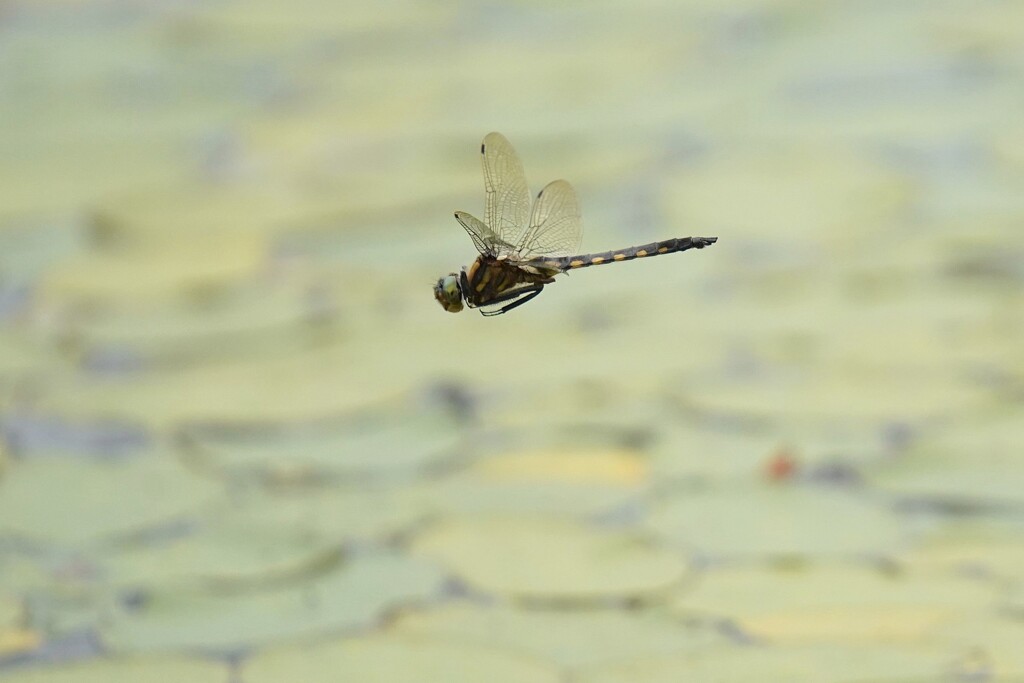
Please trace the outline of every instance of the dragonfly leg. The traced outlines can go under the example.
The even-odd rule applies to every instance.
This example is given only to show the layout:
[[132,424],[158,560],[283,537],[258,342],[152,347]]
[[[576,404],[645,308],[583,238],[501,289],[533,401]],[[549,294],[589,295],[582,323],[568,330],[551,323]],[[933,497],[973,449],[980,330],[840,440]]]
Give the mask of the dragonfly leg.
[[543,289],[543,284],[538,283],[527,287],[521,288],[488,302],[488,305],[509,301],[509,303],[497,310],[491,311],[485,311],[481,310],[481,314],[486,317],[489,317],[503,314],[529,301],[540,293]]

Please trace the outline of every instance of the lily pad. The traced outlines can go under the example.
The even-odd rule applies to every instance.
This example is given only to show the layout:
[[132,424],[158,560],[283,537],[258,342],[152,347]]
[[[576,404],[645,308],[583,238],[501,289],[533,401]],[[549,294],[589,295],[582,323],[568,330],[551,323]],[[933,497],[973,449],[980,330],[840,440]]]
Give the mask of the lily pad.
[[13,627],[21,618],[23,614],[23,606],[11,596],[4,595],[0,595],[0,629]]
[[590,452],[561,451],[528,451],[480,460],[472,469],[484,479],[531,482],[550,481],[598,485],[605,484],[621,486],[625,488],[636,488],[646,482],[647,474],[644,460],[633,453],[622,451]]
[[1024,648],[1020,647],[1024,639],[1024,602],[1011,614],[1001,613],[991,610],[980,610],[967,617],[948,624],[933,635],[935,641],[941,643],[948,651],[965,655],[973,653],[994,676],[995,681],[1013,681],[1024,680]]
[[178,520],[191,514],[219,494],[219,486],[190,474],[165,454],[153,454],[126,461],[104,462],[59,461],[35,459],[18,463],[0,483],[0,534],[13,534],[37,541],[64,543],[78,545],[114,539]]
[[229,508],[215,508],[211,514],[223,514],[233,524],[267,525],[292,529],[308,537],[322,536],[350,542],[381,541],[402,533],[419,524],[428,513],[404,487],[392,487],[326,488],[290,491],[270,494],[258,490],[235,498]]
[[899,545],[902,533],[897,517],[879,502],[845,491],[827,487],[816,488],[762,485],[749,485],[721,489],[681,492],[653,509],[647,519],[647,526],[668,539],[691,548],[701,554],[716,557],[835,557],[874,556],[893,552]]
[[[794,238],[799,235],[828,236],[839,242],[861,232],[863,225],[880,223],[894,216],[911,198],[909,183],[889,169],[881,168],[844,147],[815,144],[795,145],[777,145],[770,153],[764,148],[752,149],[748,146],[723,150],[699,168],[684,167],[682,171],[661,178],[667,184],[665,197],[669,204],[668,223],[699,225],[729,225],[731,234],[768,236],[784,234]],[[745,201],[733,201],[740,195]]]
[[413,546],[416,552],[437,559],[477,590],[516,600],[584,603],[649,596],[665,591],[686,576],[687,566],[681,556],[652,542],[649,538],[633,533],[600,530],[557,518],[495,518],[457,519],[443,522],[418,537]]
[[949,575],[954,574],[977,575],[1005,580],[1014,580],[1024,577],[1024,525],[1000,524],[989,521],[967,521],[943,525],[921,538],[914,548],[901,556],[901,562],[916,569]]
[[38,647],[42,640],[41,633],[25,626],[25,615],[24,604],[10,596],[0,594],[0,660],[6,657],[28,652]]
[[227,683],[230,679],[228,667],[222,663],[192,659],[154,657],[150,658],[118,658],[97,660],[79,664],[56,666],[49,665],[6,674],[4,680],[13,683],[165,683],[172,680],[199,683]]
[[121,551],[106,557],[110,580],[121,587],[134,589],[187,590],[201,587],[226,589],[278,582],[312,572],[337,561],[341,554],[342,539],[315,533],[309,529],[279,524],[254,523],[240,519],[219,519],[193,533],[162,543]]
[[67,416],[71,419],[98,415],[140,424],[159,431],[177,428],[183,423],[229,422],[251,424],[266,420],[307,420],[311,417],[336,414],[394,395],[394,388],[361,382],[349,352],[334,347],[297,355],[252,359],[133,376],[130,381],[97,382],[94,378],[64,376],[55,380],[50,392],[38,398],[36,405],[40,412]]
[[182,431],[189,462],[232,477],[253,477],[269,481],[336,479],[411,478],[436,464],[457,455],[462,439],[458,417],[444,406],[426,406],[411,404],[386,406],[375,412],[364,412],[336,419],[279,423],[196,424]]
[[425,508],[442,515],[459,515],[510,516],[519,514],[573,517],[579,519],[588,518],[630,503],[636,494],[620,487],[596,485],[578,485],[561,482],[544,482],[530,483],[484,479],[471,472],[458,474],[414,488],[412,495]]
[[88,367],[100,367],[118,357],[149,368],[179,367],[270,354],[301,353],[330,340],[327,324],[335,312],[331,301],[318,302],[314,295],[317,290],[312,282],[276,282],[256,280],[233,285],[204,298],[197,295],[194,300],[148,300],[139,305],[106,308],[81,320],[65,323],[53,332],[70,342]]
[[226,589],[274,583],[320,571],[338,560],[346,543],[385,541],[413,527],[423,519],[427,511],[408,496],[390,489],[371,491],[320,489],[302,493],[272,495],[258,491],[235,497],[229,502],[210,507],[197,521],[198,528],[174,538],[120,549],[104,556],[110,580],[121,587],[152,588],[167,591],[176,586],[185,589],[207,587]]
[[91,225],[87,216],[81,213],[72,213],[61,216],[40,217],[13,219],[0,217],[0,281],[7,285],[11,281],[22,284],[30,284],[53,263],[83,250],[87,245]]
[[789,458],[795,466],[795,474],[828,477],[830,469],[838,476],[848,476],[847,482],[858,482],[861,467],[892,446],[886,442],[887,432],[876,424],[846,424],[827,421],[794,420],[743,429],[734,424],[723,424],[711,429],[703,425],[666,425],[656,446],[652,449],[651,458],[652,479],[659,482],[679,480],[708,483],[764,480],[769,463],[780,454]]
[[673,610],[682,615],[709,615],[732,621],[747,635],[759,641],[797,645],[820,643],[853,644],[919,643],[938,627],[958,620],[995,600],[994,587],[966,578],[947,578],[899,572],[891,574],[862,567],[800,565],[793,567],[722,568],[706,572],[691,590],[679,594],[671,603]]
[[916,647],[821,645],[800,647],[741,646],[712,648],[692,656],[640,661],[627,665],[592,672],[578,678],[583,683],[677,683],[682,680],[711,681],[718,683],[748,683],[755,680],[761,683],[859,683],[866,681],[896,683],[906,683],[920,679],[934,681],[948,659],[948,654],[938,648]]
[[997,507],[1024,503],[1024,456],[1021,452],[1019,437],[1024,414],[1016,410],[997,418],[964,420],[951,424],[898,459],[892,459],[869,472],[871,480],[881,488],[907,498]]
[[[948,374],[921,373],[909,376],[894,376],[887,369],[879,369],[873,373],[856,369],[846,372],[791,373],[787,376],[778,376],[756,383],[736,381],[706,382],[691,400],[696,409],[713,416],[753,419],[764,421],[832,420],[841,423],[857,420],[884,424],[896,421],[923,422],[946,418],[983,406],[988,398],[987,390],[966,384],[958,377]],[[885,391],[879,393],[879,384],[884,381]]]
[[201,291],[211,291],[255,274],[266,258],[267,245],[265,239],[254,233],[236,234],[211,233],[204,239],[166,241],[158,246],[92,251],[64,261],[44,274],[40,287],[40,296],[47,305],[73,306],[102,303],[109,305],[115,302],[140,303],[152,298],[187,297]]
[[564,680],[556,668],[495,650],[414,638],[392,637],[376,637],[331,642],[313,646],[295,647],[258,654],[245,664],[243,675],[246,683],[276,683],[290,680],[314,683],[350,680],[366,683],[421,683],[425,681],[444,681],[448,683],[557,683]]
[[373,626],[391,610],[431,599],[440,593],[444,577],[436,565],[395,555],[372,555],[357,558],[320,575],[268,590],[239,592],[183,593],[177,591],[152,593],[136,608],[126,607],[101,628],[102,639],[115,651],[183,650],[228,653],[259,645],[315,635]]
[[413,495],[429,508],[441,514],[493,515],[546,514],[582,517],[593,515],[626,503],[638,495],[647,484],[647,461],[634,452],[623,450],[595,450],[591,451],[571,450],[543,450],[514,452],[480,458],[455,474],[439,479],[434,479],[414,489]]
[[588,611],[525,610],[507,606],[486,606],[457,604],[426,611],[409,612],[400,616],[392,626],[392,632],[399,635],[447,642],[456,645],[499,650],[572,669],[607,666],[619,662],[689,653],[726,641],[723,636],[705,627],[657,615],[608,610]]
[[0,623],[0,660],[9,657],[30,653],[38,648],[43,641],[41,634],[37,631],[31,629],[16,627],[5,627]]
[[[9,328],[0,328],[0,400],[5,399],[9,392],[9,388],[16,383],[17,378],[26,374],[39,371],[45,368],[50,369],[62,367],[62,362],[52,341],[34,331],[16,330]],[[0,311],[0,319],[4,313]]]

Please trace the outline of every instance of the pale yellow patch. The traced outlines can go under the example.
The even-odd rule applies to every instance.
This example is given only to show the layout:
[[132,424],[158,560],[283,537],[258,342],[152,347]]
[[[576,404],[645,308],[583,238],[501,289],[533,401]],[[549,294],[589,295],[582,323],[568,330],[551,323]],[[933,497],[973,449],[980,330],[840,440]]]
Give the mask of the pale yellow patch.
[[755,637],[764,638],[774,643],[805,644],[828,642],[863,643],[889,643],[918,641],[936,628],[957,618],[957,612],[947,607],[922,605],[904,606],[889,605],[867,606],[848,605],[834,608],[797,610],[737,618],[743,631]]
[[658,253],[663,254],[667,252],[668,251],[668,247],[662,247],[658,249]]
[[604,262],[606,260],[602,257],[596,257],[591,260],[592,265],[593,264],[600,264]]
[[613,259],[616,261],[620,261],[625,260],[626,256],[625,254],[620,254],[613,255]]
[[636,455],[628,452],[563,452],[543,450],[492,458],[482,462],[472,469],[477,474],[490,479],[505,481],[557,481],[584,484],[607,484],[629,486],[641,485],[648,477],[648,469],[646,462]]
[[42,641],[41,635],[37,631],[16,628],[14,629],[0,629],[0,656],[9,656],[29,652],[39,647]]
[[577,268],[583,265],[585,263],[581,260],[574,260],[569,264],[571,268]]
[[636,254],[637,257],[644,257],[648,255],[648,252],[645,250],[638,250]]
[[149,303],[155,298],[213,290],[253,277],[265,265],[270,241],[265,235],[228,232],[172,241],[160,241],[155,244],[139,244],[115,250],[83,250],[74,257],[59,262],[42,275],[39,284],[40,297],[48,303],[76,303],[102,300],[107,305]]

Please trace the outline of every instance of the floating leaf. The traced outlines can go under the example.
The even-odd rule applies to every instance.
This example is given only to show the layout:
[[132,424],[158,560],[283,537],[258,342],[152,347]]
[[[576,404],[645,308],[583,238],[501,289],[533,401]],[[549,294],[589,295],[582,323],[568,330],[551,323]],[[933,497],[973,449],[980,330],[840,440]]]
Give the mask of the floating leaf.
[[314,683],[348,680],[370,683],[421,683],[425,681],[443,681],[449,683],[557,683],[563,680],[557,669],[520,657],[498,651],[412,638],[387,637],[344,640],[312,646],[287,648],[258,654],[245,664],[243,675],[246,683],[277,683],[281,681],[300,681]]
[[16,283],[30,284],[52,264],[81,251],[87,246],[91,226],[87,216],[82,213],[73,213],[65,215],[12,219],[0,218],[0,284]]
[[6,674],[4,680],[13,683],[165,683],[169,681],[188,681],[192,683],[227,683],[230,679],[228,667],[222,663],[180,658],[153,657],[149,658],[116,658],[91,661],[79,664],[56,666],[49,665]]
[[373,555],[358,558],[317,576],[264,591],[191,593],[177,591],[153,593],[135,608],[126,607],[100,629],[105,643],[117,651],[188,650],[210,652],[232,652],[258,645],[343,630],[372,626],[392,609],[430,599],[440,592],[444,577],[435,565],[395,555]]
[[595,671],[578,679],[582,683],[677,683],[682,680],[711,681],[718,683],[822,683],[863,683],[867,681],[906,683],[913,681],[934,681],[950,657],[940,648],[830,645],[797,647],[745,646],[709,648],[691,656],[640,661],[627,665]]
[[47,303],[68,305],[110,303],[114,301],[143,302],[150,298],[186,297],[202,291],[212,291],[253,275],[266,259],[267,243],[260,235],[249,233],[209,233],[205,239],[168,241],[155,247],[90,252],[63,262],[46,273],[41,284],[41,295]]
[[257,477],[268,481],[281,480],[368,478],[409,478],[436,464],[456,455],[461,442],[458,417],[444,406],[422,406],[412,404],[392,406],[373,412],[365,411],[338,419],[279,423],[197,424],[183,431],[189,461],[233,477]]
[[25,617],[25,610],[20,601],[0,593],[0,660],[6,657],[28,652],[38,647],[42,640],[41,636],[37,631],[24,627]]
[[0,623],[0,661],[4,658],[29,653],[38,648],[42,642],[42,637],[37,631],[24,628],[10,627],[6,628]]
[[414,495],[431,509],[443,514],[505,515],[528,514],[547,514],[583,517],[593,515],[627,503],[642,491],[647,479],[647,465],[641,457],[628,451],[551,451],[514,452],[481,458],[456,473],[446,477],[432,480],[414,490]]
[[207,364],[269,354],[276,355],[305,352],[331,339],[327,325],[334,313],[331,301],[317,302],[312,282],[285,282],[255,280],[237,284],[216,292],[183,300],[149,299],[137,305],[105,308],[81,320],[65,323],[55,332],[70,341],[87,366],[101,368],[118,360],[145,367],[175,368],[188,365]]
[[[787,144],[774,147],[770,153],[745,147],[725,150],[697,168],[684,167],[662,178],[667,188],[665,198],[669,203],[668,221],[696,225],[730,225],[733,232],[747,236],[796,235],[826,236],[840,243],[863,231],[862,224],[876,224],[892,217],[910,198],[908,182],[889,169],[881,168],[842,146],[800,145]],[[736,196],[744,196],[745,202],[735,202]]]
[[225,509],[218,508],[213,512],[226,515],[233,524],[267,525],[291,528],[309,537],[321,536],[348,541],[380,541],[404,532],[422,521],[427,512],[406,489],[399,487],[366,487],[337,489],[325,487],[321,489],[288,491],[273,494],[257,491],[238,497]]
[[413,489],[412,495],[427,509],[446,515],[548,515],[584,518],[603,513],[631,502],[636,493],[616,486],[577,485],[560,482],[540,482],[530,483],[482,479],[472,471],[453,475]]
[[881,504],[846,491],[827,487],[817,488],[758,486],[753,485],[719,490],[704,490],[681,493],[659,505],[648,515],[647,526],[676,542],[692,548],[705,555],[734,557],[839,556],[876,555],[891,552],[899,543],[901,530],[896,517]]
[[413,547],[418,553],[437,558],[476,589],[514,599],[560,602],[586,602],[646,596],[666,590],[684,577],[688,567],[679,555],[656,545],[649,539],[637,534],[599,530],[555,518],[470,518],[443,522],[416,539]]
[[0,483],[0,533],[17,534],[34,540],[81,544],[132,534],[176,520],[193,512],[220,493],[217,485],[190,474],[164,453],[118,462],[91,462],[35,459],[18,463]]
[[[881,368],[871,373],[859,368],[844,372],[790,374],[786,376],[777,376],[754,383],[749,380],[706,382],[692,399],[695,408],[720,419],[745,419],[766,422],[782,420],[791,422],[813,420],[835,421],[841,424],[857,420],[884,424],[896,421],[925,422],[949,417],[983,406],[988,397],[986,390],[964,384],[961,378],[948,374],[912,373],[908,376],[893,375],[888,368]],[[879,392],[879,385],[884,382],[885,392]]]
[[[319,357],[319,375],[314,375],[306,357],[287,356],[283,359],[230,363],[134,376],[130,382],[95,382],[76,377],[64,377],[49,395],[39,398],[39,411],[75,417],[101,415],[142,424],[159,431],[174,428],[185,422],[196,420],[236,419],[253,420],[278,418],[282,416],[307,418],[338,407],[347,408],[363,404],[367,399],[365,390],[361,396],[339,389],[338,378],[323,370],[341,359]],[[180,396],[189,396],[189,401],[182,401]],[[307,365],[305,371],[298,365]]]
[[166,542],[125,550],[107,557],[110,579],[117,585],[139,589],[186,590],[203,586],[225,590],[263,583],[272,583],[314,571],[337,560],[341,553],[342,540],[290,525],[258,523],[242,519],[217,519],[195,532]]
[[722,636],[706,628],[661,616],[609,610],[587,611],[524,610],[506,606],[485,606],[458,604],[427,611],[417,611],[401,615],[391,628],[398,635],[445,641],[454,645],[495,649],[570,668],[601,667],[617,662],[687,653],[725,641]]
[[483,479],[502,481],[545,482],[551,481],[582,484],[605,485],[617,485],[627,488],[633,488],[645,483],[647,474],[644,461],[635,454],[621,451],[597,452],[533,451],[494,457],[479,461],[473,469]]
[[1024,423],[1024,415],[1018,409],[993,418],[964,420],[947,426],[932,437],[916,446],[902,457],[889,460],[870,472],[871,480],[880,487],[905,497],[995,507],[1024,503],[1024,458],[1019,445],[1020,425]]
[[1015,580],[1024,575],[1024,526],[986,521],[969,521],[946,524],[922,538],[913,549],[902,556],[901,560],[909,566],[917,569],[937,571],[944,574],[966,574]]
[[1014,613],[1008,614],[985,610],[980,610],[967,617],[948,624],[934,634],[934,639],[950,652],[966,654],[976,653],[980,656],[997,681],[1024,681],[1024,648],[1020,647],[1024,639],[1024,602],[1019,602],[1017,607],[1009,607]]
[[964,578],[940,578],[907,573],[884,573],[867,567],[821,566],[722,568],[705,573],[692,589],[681,593],[672,601],[673,609],[684,615],[702,614],[732,621],[747,635],[758,641],[789,644],[835,643],[840,644],[884,644],[919,642],[938,627],[955,621],[992,601],[995,593],[992,586]]
[[174,587],[193,589],[203,586],[225,589],[272,583],[322,570],[340,557],[344,543],[386,540],[412,527],[424,517],[426,511],[407,496],[390,490],[368,491],[321,489],[301,493],[272,495],[259,491],[253,491],[208,509],[197,520],[198,528],[172,538],[120,549],[104,557],[110,580],[122,587],[151,588],[168,591]]

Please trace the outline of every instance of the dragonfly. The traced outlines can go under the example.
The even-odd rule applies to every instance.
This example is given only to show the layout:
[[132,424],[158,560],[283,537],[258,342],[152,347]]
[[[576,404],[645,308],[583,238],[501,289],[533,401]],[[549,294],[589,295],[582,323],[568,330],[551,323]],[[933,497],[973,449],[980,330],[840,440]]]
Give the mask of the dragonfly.
[[470,236],[479,254],[472,264],[438,279],[434,287],[434,297],[447,312],[459,312],[466,306],[479,309],[484,317],[504,314],[532,300],[558,275],[581,268],[703,248],[715,243],[718,237],[680,237],[613,251],[578,255],[583,229],[580,205],[574,188],[566,180],[556,180],[541,189],[532,204],[521,160],[507,139],[501,133],[493,132],[485,137],[480,147],[485,187],[485,221],[465,212],[456,210],[454,216]]

